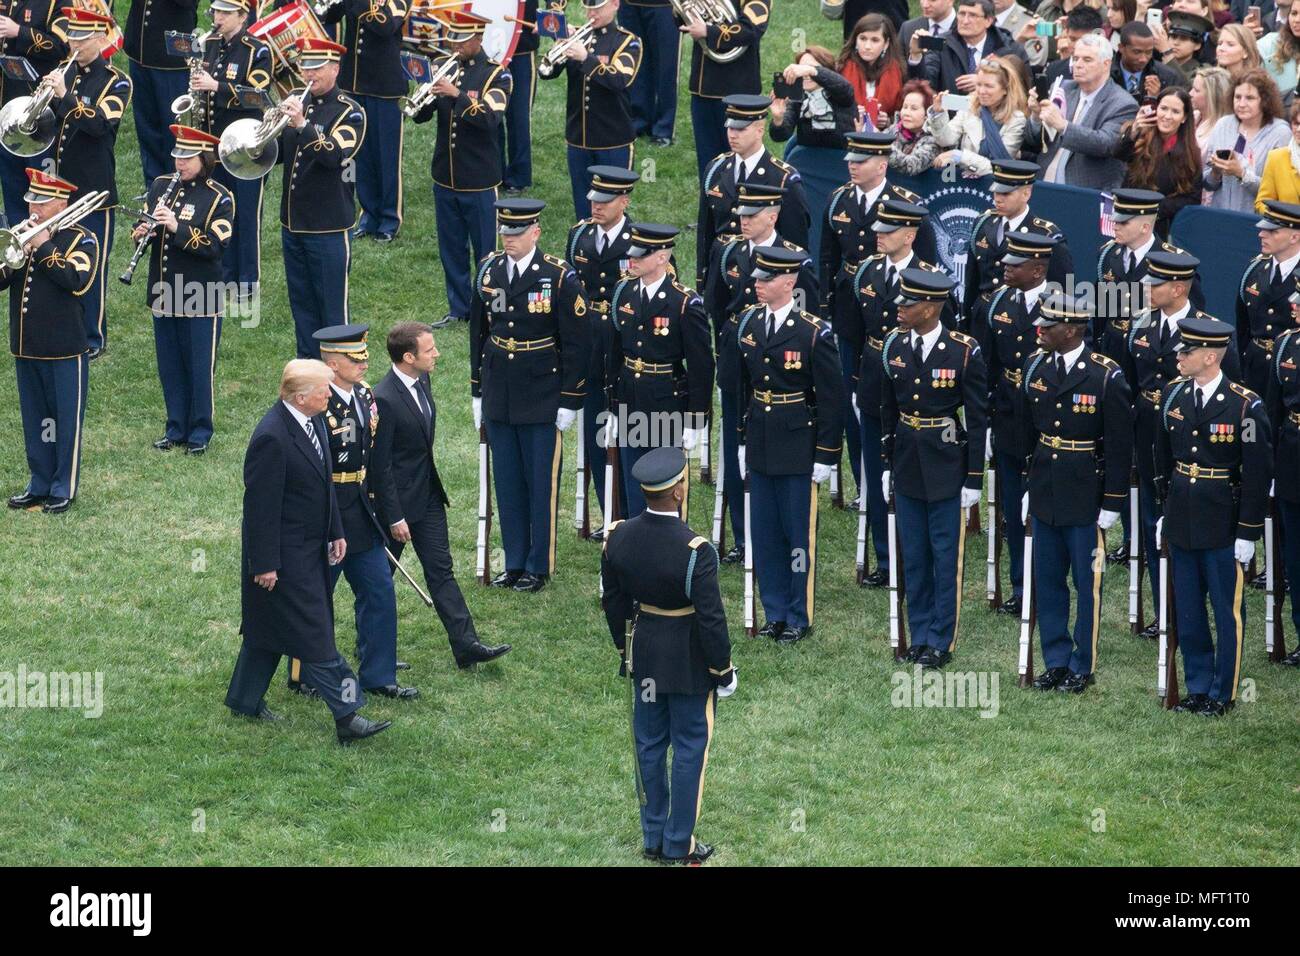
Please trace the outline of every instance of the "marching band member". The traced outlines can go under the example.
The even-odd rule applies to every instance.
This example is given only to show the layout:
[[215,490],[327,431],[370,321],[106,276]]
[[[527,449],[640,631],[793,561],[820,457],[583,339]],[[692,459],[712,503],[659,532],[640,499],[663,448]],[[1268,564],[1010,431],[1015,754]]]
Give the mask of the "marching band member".
[[639,37],[613,23],[621,0],[582,0],[593,32],[584,43],[573,43],[564,50],[563,66],[550,67],[545,58],[537,71],[542,80],[567,75],[566,137],[569,170],[576,218],[583,219],[591,213],[586,195],[591,186],[588,166],[607,165],[630,169],[632,165],[634,134],[630,115],[629,89],[640,67],[642,48]]
[[[1041,347],[1030,355],[1015,393],[1017,423],[1023,433],[1021,445],[1026,451],[1023,503],[1007,498],[1011,507],[1021,506],[1021,520],[1033,520],[1033,584],[1044,665],[1034,687],[1081,694],[1094,679],[1101,611],[1100,602],[1104,563],[1096,560],[1104,549],[1105,531],[1116,523],[1129,493],[1133,432],[1130,391],[1117,362],[1085,344],[1085,333],[1092,317],[1089,303],[1056,293],[1042,304],[1035,322]],[[1069,631],[1070,599],[1067,577],[1074,581],[1077,603],[1073,635]]]
[[[1157,527],[1157,542],[1168,537],[1172,584],[1187,695],[1174,709],[1213,717],[1223,715],[1235,705],[1246,611],[1243,595],[1244,571],[1262,534],[1272,468],[1271,436],[1262,402],[1254,392],[1230,380],[1223,370],[1224,355],[1233,345],[1233,327],[1214,319],[1192,318],[1181,320],[1178,348],[1178,377],[1162,391],[1156,431],[1155,481],[1163,508]],[[1206,609],[1207,596],[1214,614],[1217,643],[1212,640]]]
[[681,38],[668,0],[623,0],[618,11],[618,22],[642,40],[644,62],[629,91],[634,130],[637,137],[649,137],[654,146],[672,146],[677,106],[677,87]]
[[[46,76],[65,60],[68,52],[63,26],[57,22],[61,16],[59,0],[15,0],[0,17],[0,46],[7,55],[26,58],[38,76]],[[15,224],[27,217],[27,206],[23,198],[29,184],[25,171],[28,166],[42,167],[48,151],[31,156],[21,156],[0,148],[0,186],[3,190],[3,211],[9,224]],[[0,107],[18,97],[32,95],[37,84],[16,79],[0,70]]]
[[887,336],[880,359],[886,376],[883,388],[882,422],[883,488],[887,498],[894,496],[905,577],[907,615],[913,641],[906,658],[928,669],[943,667],[952,657],[960,614],[965,527],[962,510],[977,505],[981,496],[988,392],[984,359],[974,338],[943,326],[938,320],[956,283],[943,274],[909,268],[899,276],[898,327]]
[[1295,271],[1300,259],[1300,206],[1267,199],[1263,218],[1257,222],[1261,252],[1248,266],[1242,278],[1236,304],[1236,344],[1240,350],[1242,382],[1258,394],[1263,394],[1267,385],[1275,338],[1288,327],[1290,311],[1289,298],[1300,286],[1300,272]]
[[[10,509],[40,508],[50,514],[67,512],[78,491],[83,422],[88,383],[87,338],[80,299],[90,288],[98,271],[99,246],[93,233],[75,224],[51,234],[48,229],[34,234],[26,244],[27,260],[18,270],[0,266],[0,289],[10,288],[10,349],[14,358],[29,477],[25,490],[7,499]],[[27,170],[30,187],[26,195],[31,220],[39,225],[65,209],[76,185],[33,168]]]
[[713,321],[716,356],[716,374],[722,415],[720,433],[723,483],[733,534],[733,546],[720,560],[727,564],[743,562],[745,545],[743,482],[739,472],[738,449],[740,355],[737,334],[740,316],[757,303],[756,282],[751,272],[755,252],[758,247],[774,247],[794,251],[806,256],[795,286],[805,305],[815,306],[820,300],[815,267],[804,249],[781,236],[777,228],[786,191],[779,186],[743,183],[739,187],[734,212],[739,225],[738,234],[718,236],[710,255],[704,290],[705,310]]
[[[1281,523],[1281,546],[1285,579],[1292,595],[1291,614],[1296,637],[1300,642],[1300,601],[1295,600],[1300,584],[1300,333],[1300,290],[1290,298],[1291,326],[1277,337],[1267,392],[1267,406],[1275,442],[1274,482],[1277,513]],[[1281,661],[1288,666],[1300,666],[1300,645]]]
[[331,325],[347,324],[349,309],[350,232],[357,218],[351,171],[348,167],[366,136],[367,118],[360,106],[336,87],[340,58],[346,48],[335,42],[301,37],[295,43],[300,52],[297,65],[309,87],[303,99],[289,96],[280,105],[290,118],[281,138],[280,158],[284,166],[281,208],[282,243],[289,302],[294,320],[298,357],[316,357],[319,353],[313,332]]
[[750,541],[765,619],[758,634],[788,645],[808,637],[813,628],[817,532],[817,486],[829,479],[832,467],[841,457],[843,386],[837,367],[834,342],[829,327],[811,313],[795,308],[793,293],[807,255],[801,251],[759,246],[754,253],[753,270],[759,304],[748,310],[738,323],[740,370],[739,473],[750,480]]
[[48,78],[55,94],[50,106],[59,125],[53,147],[56,174],[79,185],[71,202],[90,192],[107,190],[110,196],[104,205],[79,222],[96,236],[100,254],[95,281],[82,300],[91,361],[99,356],[107,345],[106,292],[104,281],[112,248],[117,197],[115,149],[120,119],[132,97],[132,81],[101,56],[112,22],[112,18],[76,7],[63,7],[67,38],[76,67],[70,82],[65,81],[65,72],[57,69]]
[[531,115],[535,96],[537,63],[536,56],[540,41],[535,27],[538,17],[538,0],[526,0],[522,19],[528,22],[521,24],[514,52],[507,67],[511,79],[512,91],[505,115],[505,122],[501,139],[503,175],[502,189],[505,195],[521,195],[532,187]]
[[[437,116],[437,137],[432,161],[438,250],[445,277],[449,312],[432,326],[436,329],[468,318],[475,292],[471,287],[471,263],[478,263],[495,247],[493,205],[501,177],[500,126],[512,92],[510,73],[483,52],[482,38],[488,19],[472,13],[453,11],[439,15],[448,28],[440,41],[450,48],[459,62],[461,74],[456,84],[445,78],[436,87],[437,96],[413,120],[421,124]],[[472,247],[472,260],[467,259],[467,247]]]
[[148,293],[153,316],[158,372],[167,414],[165,434],[152,445],[162,452],[181,445],[189,455],[203,455],[213,434],[214,378],[224,304],[221,263],[226,244],[230,241],[236,208],[228,189],[213,179],[218,141],[214,135],[175,124],[171,130],[176,144],[173,150],[176,175],[157,178],[147,193],[145,208],[162,231],[145,222],[136,223],[131,236],[135,243],[152,232]]
[[652,448],[679,442],[688,453],[696,446],[708,421],[714,378],[714,357],[708,320],[701,297],[668,274],[669,259],[679,231],[673,226],[633,222],[628,252],[628,276],[617,285],[610,301],[611,336],[606,375],[610,396],[609,413],[620,421],[643,423],[643,438],[638,440],[636,423],[628,427],[628,434],[615,434],[622,465],[629,517],[642,513],[646,501],[632,473],[636,462]]
[[400,61],[401,29],[409,10],[408,0],[342,0],[331,5],[322,19],[333,25],[344,19],[346,51],[343,56],[339,84],[357,101],[366,114],[368,133],[355,154],[356,194],[361,207],[361,218],[352,231],[353,240],[368,235],[381,242],[392,242],[402,223],[402,182],[401,169],[403,138],[402,116],[397,99],[407,93],[408,81]]
[[[628,250],[631,244],[631,230],[627,212],[633,188],[640,176],[630,170],[607,166],[592,166],[587,170],[593,184],[587,197],[591,204],[592,217],[579,221],[570,231],[566,247],[567,260],[574,268],[582,285],[591,318],[591,361],[588,368],[583,407],[583,438],[586,461],[591,463],[593,475],[601,473],[596,466],[606,455],[599,436],[603,427],[598,422],[599,415],[608,409],[606,374],[607,353],[610,343],[610,298],[629,265]],[[602,513],[606,510],[604,481],[598,478],[593,482]],[[616,514],[627,515],[626,497],[620,487]],[[590,537],[600,540],[604,527],[592,530]]]
[[475,427],[485,423],[494,466],[493,472],[506,566],[491,585],[523,592],[540,592],[554,572],[558,490],[562,457],[561,432],[570,429],[583,402],[586,371],[590,361],[590,324],[587,307],[576,273],[565,261],[542,253],[537,247],[541,232],[538,221],[545,202],[523,198],[495,202],[504,250],[487,255],[478,268],[470,318],[470,378]]
[[165,34],[170,31],[192,34],[197,29],[197,0],[130,0],[130,9],[124,31],[124,51],[129,60],[129,74],[134,92],[132,107],[146,187],[172,167],[169,156],[172,145],[169,128],[174,121],[170,103],[188,90],[190,66],[186,59],[169,54]]
[[[213,0],[210,8],[217,35],[207,42],[204,70],[193,80],[193,87],[206,97],[211,107],[206,116],[208,131],[219,138],[234,121],[246,118],[261,119],[263,111],[247,103],[240,90],[266,91],[270,86],[273,68],[270,48],[247,31],[252,0]],[[225,283],[237,283],[237,294],[241,301],[252,297],[260,283],[260,255],[264,177],[245,179],[233,176],[219,164],[214,177],[233,195],[235,203],[234,232],[224,251],[222,278]]]

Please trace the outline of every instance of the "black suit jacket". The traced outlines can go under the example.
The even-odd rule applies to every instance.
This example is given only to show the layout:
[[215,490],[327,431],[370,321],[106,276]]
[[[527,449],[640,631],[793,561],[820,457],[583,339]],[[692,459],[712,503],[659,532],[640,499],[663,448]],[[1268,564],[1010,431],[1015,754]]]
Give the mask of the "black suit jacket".
[[373,466],[379,477],[374,486],[376,510],[386,530],[402,520],[419,520],[428,509],[431,499],[445,506],[450,503],[438,473],[433,453],[437,413],[427,375],[421,377],[432,411],[431,421],[426,421],[413,396],[391,368],[373,390],[380,412],[374,451]]

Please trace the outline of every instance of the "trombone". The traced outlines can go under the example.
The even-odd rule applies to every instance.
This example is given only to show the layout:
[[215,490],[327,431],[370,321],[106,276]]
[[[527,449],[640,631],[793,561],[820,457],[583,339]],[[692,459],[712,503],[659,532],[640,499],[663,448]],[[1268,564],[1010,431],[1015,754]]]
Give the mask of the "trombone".
[[293,91],[278,104],[266,110],[260,120],[249,118],[239,119],[230,124],[221,136],[218,148],[219,159],[228,173],[243,180],[257,180],[268,174],[276,163],[279,153],[278,138],[289,122],[284,106],[293,98],[300,104],[304,104],[309,88],[303,87]]
[[415,118],[435,97],[434,89],[441,81],[446,80],[454,85],[460,81],[462,69],[459,61],[454,54],[434,62],[438,64],[430,79],[420,85],[408,96],[404,96],[399,99],[399,105],[404,115],[409,118]]
[[29,256],[26,246],[32,238],[47,230],[51,235],[76,223],[99,209],[109,196],[109,191],[90,192],[46,220],[38,222],[30,218],[14,227],[0,230],[0,259],[7,268],[16,270],[25,264]]
[[30,157],[42,153],[52,145],[56,134],[56,119],[49,105],[54,95],[52,79],[56,74],[62,76],[75,59],[70,56],[39,81],[32,95],[15,97],[0,110],[0,146],[15,156]]

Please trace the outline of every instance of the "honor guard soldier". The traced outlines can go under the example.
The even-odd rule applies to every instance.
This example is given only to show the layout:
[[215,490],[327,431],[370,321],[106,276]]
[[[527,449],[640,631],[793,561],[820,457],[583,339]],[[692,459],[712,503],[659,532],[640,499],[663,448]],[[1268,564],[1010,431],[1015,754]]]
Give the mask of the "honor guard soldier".
[[[987,304],[1002,282],[1002,259],[1007,234],[1025,232],[1057,237],[1059,243],[1050,263],[1048,278],[1063,285],[1074,267],[1063,235],[1055,224],[1032,214],[1029,208],[1033,184],[1040,170],[1036,163],[1016,160],[993,160],[992,208],[981,215],[973,225],[965,270],[962,314],[968,329],[979,306]],[[980,345],[987,350],[987,342]]]
[[[1271,436],[1263,404],[1254,392],[1228,379],[1222,368],[1223,357],[1233,344],[1233,327],[1218,320],[1195,318],[1181,321],[1178,364],[1180,376],[1162,392],[1155,448],[1156,484],[1164,505],[1156,536],[1169,542],[1173,599],[1188,695],[1173,709],[1220,717],[1235,704],[1246,610],[1243,594],[1244,567],[1251,559],[1262,534],[1272,470]],[[1216,642],[1211,640],[1206,598],[1214,611]]]
[[[206,42],[204,70],[192,83],[205,99],[206,130],[219,138],[234,121],[247,118],[261,120],[263,112],[253,101],[255,91],[266,91],[271,83],[272,61],[269,46],[247,32],[252,0],[213,0],[210,8],[217,35]],[[235,201],[234,231],[223,255],[222,280],[227,283],[237,283],[237,295],[242,300],[250,298],[257,289],[260,279],[261,214],[265,177],[238,178],[219,165],[214,176],[231,194]]]
[[[438,250],[446,282],[449,313],[432,325],[435,329],[467,318],[476,293],[471,288],[471,267],[494,249],[494,202],[501,177],[500,127],[511,95],[511,74],[483,52],[482,39],[488,20],[473,13],[455,11],[439,14],[447,29],[440,42],[449,47],[460,62],[460,77],[454,84],[446,78],[435,87],[436,97],[413,118],[417,124],[437,118],[437,137],[432,161]],[[472,260],[466,257],[472,246]]]
[[640,513],[646,506],[638,484],[630,477],[636,462],[653,447],[679,443],[688,453],[698,444],[711,408],[715,366],[711,333],[702,298],[669,275],[669,259],[679,230],[672,226],[635,222],[631,227],[628,276],[617,285],[610,301],[611,336],[606,378],[610,391],[610,411],[620,425],[630,421],[626,434],[615,434],[623,470],[629,517]]
[[162,452],[181,445],[191,456],[204,454],[213,434],[214,378],[224,305],[224,287],[221,276],[223,249],[231,238],[236,207],[228,190],[212,178],[219,139],[198,129],[173,125],[175,175],[157,178],[147,193],[145,204],[153,222],[137,222],[131,235],[135,243],[152,233],[148,283],[148,296],[153,319],[159,378],[166,408],[166,433],[152,445]]
[[955,283],[943,274],[909,268],[899,278],[898,327],[887,336],[881,356],[884,373],[882,424],[883,487],[887,500],[893,495],[905,574],[907,615],[913,641],[906,658],[927,668],[940,668],[950,660],[957,637],[961,593],[965,527],[962,510],[978,505],[981,495],[988,392],[984,359],[974,338],[941,325],[939,318]]
[[356,191],[362,214],[352,233],[353,240],[369,235],[381,242],[392,242],[401,226],[403,206],[401,167],[402,155],[402,114],[397,100],[408,92],[408,80],[401,63],[401,30],[411,7],[408,0],[343,0],[329,6],[323,18],[326,23],[345,22],[345,45],[339,83],[365,111],[368,133],[355,155]]
[[[26,246],[27,260],[20,268],[0,267],[0,288],[10,288],[10,349],[14,358],[29,477],[25,491],[8,498],[8,506],[17,509],[41,508],[47,513],[67,512],[77,491],[88,378],[87,340],[80,299],[90,287],[98,268],[98,245],[92,232],[74,224],[51,235],[47,229],[33,236]],[[75,185],[36,169],[27,169],[30,187],[26,196],[33,223],[43,222],[66,208]]]
[[328,40],[300,37],[295,44],[300,52],[296,63],[308,87],[302,100],[290,95],[280,105],[289,118],[281,137],[280,156],[284,166],[281,208],[281,232],[289,303],[293,317],[299,358],[319,355],[313,332],[327,326],[346,324],[349,311],[350,232],[357,220],[351,164],[367,134],[366,112],[337,87],[340,58],[346,47]]
[[752,270],[759,304],[744,313],[737,328],[740,353],[740,408],[738,464],[741,477],[750,476],[750,541],[766,623],[758,633],[787,645],[810,635],[814,617],[817,526],[817,486],[827,480],[841,456],[843,389],[831,330],[813,314],[795,307],[793,294],[806,254],[770,246],[755,249]]
[[756,281],[752,273],[755,250],[760,247],[775,247],[799,253],[805,257],[795,285],[805,304],[815,308],[820,299],[815,267],[804,249],[781,236],[778,229],[781,207],[787,193],[782,187],[743,183],[739,186],[735,213],[740,229],[739,234],[718,236],[710,255],[704,294],[706,312],[713,320],[716,355],[716,375],[722,415],[720,434],[723,490],[730,515],[734,545],[720,560],[727,564],[743,562],[745,544],[743,483],[738,464],[739,387],[740,359],[737,331],[741,315],[757,304]]
[[1289,297],[1300,285],[1300,274],[1295,269],[1300,260],[1300,205],[1267,200],[1263,217],[1257,223],[1262,254],[1251,261],[1243,275],[1236,304],[1236,333],[1242,361],[1242,383],[1259,395],[1266,391],[1275,338],[1289,327],[1290,310]]
[[541,232],[538,221],[545,202],[523,198],[495,202],[504,250],[486,256],[478,269],[470,318],[470,378],[475,427],[485,423],[494,466],[493,473],[506,569],[491,582],[493,586],[524,592],[540,592],[554,570],[556,506],[562,456],[560,433],[569,429],[583,403],[586,373],[590,360],[590,319],[577,275],[565,261],[542,253],[537,247]]
[[[848,418],[849,431],[859,429],[860,460],[855,463],[854,472],[860,494],[865,493],[870,530],[877,559],[876,569],[864,575],[864,586],[881,587],[888,583],[887,507],[882,488],[883,463],[880,456],[882,392],[885,372],[881,360],[884,339],[896,325],[899,278],[903,270],[913,268],[940,273],[940,268],[919,258],[914,251],[915,242],[929,212],[924,206],[888,199],[881,204],[873,227],[879,252],[862,261],[853,279],[854,309],[843,324],[844,333],[837,333],[846,384],[855,413]],[[951,302],[946,305],[941,320],[951,327],[954,313]]]
[[637,137],[649,137],[655,146],[672,146],[677,102],[677,83],[681,38],[668,0],[622,0],[618,14],[619,23],[643,41],[643,64],[630,90],[633,121]]
[[[1101,611],[1100,605],[1105,531],[1116,523],[1128,497],[1133,437],[1131,396],[1119,364],[1084,343],[1092,312],[1087,303],[1056,293],[1043,303],[1036,321],[1041,347],[1030,356],[1015,396],[1026,456],[1025,497],[1020,504],[1023,519],[1033,521],[1033,587],[1045,670],[1033,683],[1038,689],[1082,693],[1094,679]],[[1069,578],[1074,582],[1077,604],[1072,637],[1070,630]]]
[[[627,210],[634,185],[639,179],[639,174],[626,169],[608,166],[592,166],[588,171],[593,184],[587,197],[591,204],[592,216],[577,223],[570,231],[565,248],[567,260],[576,272],[583,289],[591,320],[591,359],[587,371],[583,409],[583,437],[586,461],[590,464],[593,475],[601,475],[598,465],[606,455],[600,434],[604,427],[597,420],[608,408],[606,368],[611,341],[610,300],[618,283],[628,270],[631,233]],[[602,512],[606,509],[604,481],[598,477],[593,483]],[[620,487],[617,513],[627,515],[626,499]],[[591,531],[591,537],[600,540],[604,528]]]
[[[1154,457],[1160,396],[1164,388],[1177,377],[1177,349],[1181,338],[1179,324],[1187,318],[1208,319],[1212,317],[1192,308],[1188,299],[1200,261],[1187,253],[1152,252],[1148,254],[1147,274],[1144,278],[1151,307],[1133,318],[1121,364],[1132,392],[1135,406],[1135,462],[1138,475],[1139,511],[1153,607],[1159,607],[1159,555],[1155,537],[1156,524],[1160,513],[1154,482]],[[1225,358],[1229,375],[1239,371],[1239,359],[1235,349]],[[1150,639],[1158,638],[1158,621],[1153,621],[1141,635]]]
[[88,358],[93,360],[103,352],[107,338],[105,277],[113,242],[114,215],[117,198],[115,148],[118,125],[132,95],[132,82],[102,56],[112,22],[112,18],[75,7],[64,7],[66,34],[75,65],[70,77],[65,71],[56,69],[49,78],[54,94],[50,104],[58,126],[53,148],[56,175],[79,186],[69,201],[74,202],[87,193],[106,190],[110,196],[102,206],[79,223],[95,235],[101,253],[94,283],[82,298],[89,347]]
[[506,112],[503,133],[501,137],[503,172],[502,188],[505,195],[520,194],[532,187],[531,117],[536,85],[537,53],[540,43],[535,25],[538,19],[538,0],[525,0],[523,19],[514,52],[507,66],[513,90]]
[[368,366],[367,324],[330,327],[314,332],[323,360],[335,372],[324,417],[329,430],[327,452],[331,458],[332,478],[347,547],[343,561],[330,567],[332,591],[341,575],[345,574],[354,594],[359,682],[366,693],[407,701],[419,696],[418,689],[397,684],[397,611],[393,577],[386,551],[387,537],[376,513],[376,500],[390,500],[397,494],[394,487],[380,487],[380,482],[393,480],[391,469],[373,469],[372,463],[379,420],[378,402],[363,378]]
[[1058,242],[1054,236],[1032,233],[1011,233],[1004,242],[1004,283],[994,294],[987,308],[980,308],[972,334],[985,350],[988,373],[989,397],[988,415],[990,428],[986,451],[995,468],[998,499],[1012,504],[1002,515],[1009,556],[1012,596],[996,609],[1003,613],[1019,617],[1023,587],[1024,526],[1015,505],[1023,497],[1022,476],[1024,462],[1033,449],[1023,445],[1023,432],[1016,420],[1015,391],[1022,386],[1022,370],[1034,350],[1036,339],[1035,324],[1046,296],[1048,263]]
[[538,69],[538,76],[545,80],[567,75],[566,140],[569,171],[576,218],[583,219],[591,213],[586,195],[591,186],[588,166],[607,165],[630,169],[632,165],[634,136],[629,105],[629,88],[640,67],[642,52],[641,39],[614,22],[620,0],[583,0],[592,32],[584,42],[571,44],[565,49],[563,58],[552,67],[545,57]]
[[[687,459],[681,449],[665,447],[652,451],[640,459],[632,471],[647,502],[647,509],[632,519],[613,523],[602,553],[603,606],[612,638],[620,656],[619,677],[628,677],[636,773],[645,858],[671,864],[700,865],[712,855],[715,847],[696,840],[694,833],[701,804],[716,701],[734,694],[737,682],[718,579],[718,557],[707,539],[693,532],[678,516],[686,498]],[[666,754],[671,743],[673,751],[671,783]]]
[[[755,95],[763,89],[760,71],[760,42],[767,29],[771,8],[771,0],[741,0],[736,6],[736,22],[708,23],[699,19],[681,22],[680,30],[691,41],[691,62],[689,80],[691,99],[691,120],[695,137],[697,161],[701,182],[705,179],[706,164],[725,149],[721,134],[725,98],[736,94]],[[724,61],[720,56],[732,57]]]
[[[1300,591],[1300,326],[1300,290],[1290,300],[1292,325],[1276,339],[1266,400],[1274,439],[1275,455],[1274,473],[1276,512],[1281,524],[1281,547],[1286,581],[1292,595],[1291,614],[1296,636],[1300,642],[1300,602],[1294,599]],[[1300,666],[1300,646],[1280,661],[1288,666]]]
[[[739,185],[772,186],[786,189],[776,229],[783,238],[807,249],[810,216],[800,174],[785,162],[769,154],[763,144],[765,121],[771,100],[767,96],[738,95],[725,98],[726,136],[730,151],[714,155],[701,176],[701,190],[697,237],[697,285],[703,287],[712,243],[720,236],[737,234],[741,231],[735,211]],[[697,138],[701,128],[696,124]]]
[[[45,76],[65,61],[68,49],[62,24],[55,25],[61,16],[59,0],[14,0],[0,16],[0,45],[8,56],[25,58],[38,76]],[[29,183],[25,171],[29,165],[42,166],[49,151],[43,151],[33,156],[21,156],[0,148],[0,186],[3,190],[3,212],[9,224],[17,224],[27,217],[27,205],[23,198]],[[18,79],[0,69],[0,105],[6,105],[17,97],[32,95],[37,83]]]
[[123,34],[125,54],[129,60],[129,74],[134,92],[132,108],[146,188],[159,176],[167,174],[172,165],[168,156],[173,145],[168,128],[175,120],[170,104],[188,90],[190,66],[186,60],[169,52],[166,35],[168,31],[190,34],[196,33],[198,4],[192,0],[130,0],[130,9]]

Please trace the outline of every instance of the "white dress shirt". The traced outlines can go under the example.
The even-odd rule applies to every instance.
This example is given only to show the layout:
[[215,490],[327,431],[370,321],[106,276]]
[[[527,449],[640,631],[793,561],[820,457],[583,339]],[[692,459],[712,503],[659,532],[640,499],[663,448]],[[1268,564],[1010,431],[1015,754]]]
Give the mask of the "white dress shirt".
[[[521,259],[517,261],[507,255],[508,267],[508,275],[515,279],[524,274],[536,253],[536,246]],[[509,270],[513,270],[513,274]]]
[[921,343],[922,357],[923,361],[928,360],[928,358],[943,331],[943,327],[940,322],[929,332],[922,335],[913,331],[909,337],[909,347],[914,349],[916,341],[919,339]]

